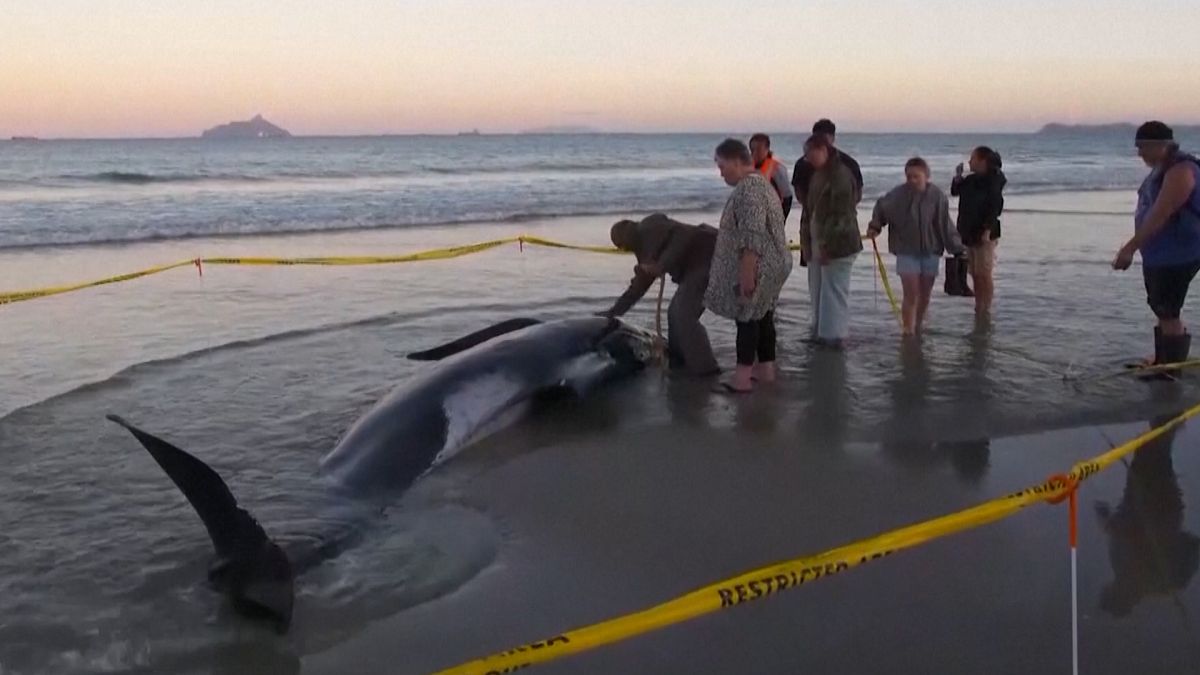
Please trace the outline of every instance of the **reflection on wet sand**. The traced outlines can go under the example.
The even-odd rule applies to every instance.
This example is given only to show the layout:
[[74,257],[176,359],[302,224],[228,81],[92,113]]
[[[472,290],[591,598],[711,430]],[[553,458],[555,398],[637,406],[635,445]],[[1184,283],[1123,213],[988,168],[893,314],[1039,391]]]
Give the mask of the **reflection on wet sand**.
[[958,477],[965,483],[976,484],[982,479],[989,465],[990,443],[988,437],[949,440],[946,436],[954,436],[953,430],[937,428],[938,416],[928,414],[933,376],[926,357],[926,343],[920,340],[904,340],[900,346],[899,361],[901,365],[900,374],[888,384],[892,402],[892,417],[886,424],[881,449],[884,455],[899,464],[910,468],[931,469],[947,461]]
[[[1101,591],[1099,605],[1107,613],[1119,617],[1128,615],[1147,596],[1175,596],[1188,585],[1200,564],[1200,538],[1184,530],[1184,500],[1172,461],[1172,451],[1177,429],[1166,433],[1139,450],[1128,464],[1125,485],[1120,502],[1115,509],[1103,500],[1095,504],[1096,515],[1109,539],[1109,555],[1114,577]],[[1152,427],[1166,423],[1172,416],[1151,420]]]
[[973,330],[967,337],[967,346],[963,367],[964,381],[960,391],[972,393],[972,402],[982,407],[992,399],[996,383],[988,376],[994,356],[992,348],[993,327],[990,317],[984,317],[976,317]]
[[668,377],[664,385],[666,409],[671,423],[691,428],[706,428],[710,426],[709,400],[712,394],[705,382],[693,378],[683,377]]
[[847,355],[843,352],[814,348],[808,360],[809,377],[801,397],[809,402],[800,413],[800,433],[809,438],[821,438],[821,447],[831,452],[838,452],[845,446],[852,413],[853,395],[847,385]]

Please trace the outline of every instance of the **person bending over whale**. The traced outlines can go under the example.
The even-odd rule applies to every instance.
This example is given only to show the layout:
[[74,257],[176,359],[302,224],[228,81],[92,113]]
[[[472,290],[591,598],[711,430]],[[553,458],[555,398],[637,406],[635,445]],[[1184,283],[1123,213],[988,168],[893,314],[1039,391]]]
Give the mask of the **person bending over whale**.
[[611,239],[616,248],[635,253],[637,260],[635,274],[628,288],[602,316],[621,317],[643,297],[658,277],[668,273],[678,286],[668,308],[668,349],[672,368],[681,368],[694,375],[708,376],[720,373],[706,329],[699,321],[704,311],[704,296],[708,283],[710,266],[717,236],[716,229],[704,224],[693,226],[676,221],[661,213],[655,213],[640,221],[622,220],[611,226]]

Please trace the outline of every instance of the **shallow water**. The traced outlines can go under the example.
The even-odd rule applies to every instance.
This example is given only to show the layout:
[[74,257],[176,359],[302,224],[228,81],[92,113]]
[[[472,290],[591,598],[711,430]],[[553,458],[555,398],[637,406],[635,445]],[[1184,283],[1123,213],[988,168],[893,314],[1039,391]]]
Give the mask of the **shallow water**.
[[[646,374],[583,404],[565,404],[465,452],[384,510],[358,547],[301,578],[295,627],[284,639],[238,620],[202,581],[212,551],[199,520],[132,438],[102,419],[110,411],[165,436],[212,464],[272,534],[286,540],[314,530],[322,491],[316,465],[345,429],[378,398],[422,367],[402,355],[513,316],[561,317],[604,309],[630,275],[629,258],[512,246],[449,261],[349,268],[207,267],[202,279],[192,269],[1,308],[0,447],[8,468],[0,477],[0,662],[4,673],[203,672],[421,672],[645,605],[754,566],[815,551],[1019,489],[1107,447],[1099,426],[1113,439],[1134,435],[1154,417],[1196,401],[1195,383],[1148,385],[1119,374],[1121,361],[1148,350],[1150,323],[1137,270],[1118,275],[1105,264],[1127,231],[1128,197],[1085,193],[1011,197],[998,270],[998,313],[991,328],[975,327],[969,300],[936,296],[926,339],[904,346],[866,253],[855,263],[853,345],[845,356],[813,352],[800,341],[808,319],[805,270],[797,267],[780,304],[782,383],[745,401],[712,395],[704,385]],[[798,593],[546,667],[547,672],[776,672],[787,667],[862,672],[1064,670],[1068,624],[1062,512],[1037,508],[996,526],[903,554]],[[406,252],[524,232],[580,243],[603,243],[611,217],[531,221],[501,233],[494,225],[0,251],[0,289],[14,289],[95,277],[199,255],[319,255]],[[1175,601],[1153,596],[1119,619],[1095,610],[1095,599],[1113,575],[1090,500],[1120,501],[1125,469],[1115,468],[1088,484],[1081,554],[1085,672],[1182,672],[1194,666],[1196,591],[1183,584]],[[1174,441],[1182,504],[1144,517],[1148,527],[1198,531],[1187,497],[1197,489],[1194,428]],[[706,318],[723,362],[732,361],[732,325]],[[630,318],[651,327],[653,302],[647,298]],[[715,223],[714,212],[679,216]]]
[[[595,135],[420,137],[297,138],[251,143],[189,139],[0,143],[0,248],[227,235],[417,227],[438,224],[485,222],[502,224],[540,218],[632,212],[704,210],[719,208],[726,194],[712,167],[712,151],[724,134],[605,134]],[[869,199],[881,194],[902,178],[904,161],[917,154],[928,159],[937,183],[947,186],[956,166],[981,142],[1000,149],[1009,178],[1008,195],[1118,190],[1134,188],[1145,174],[1128,135],[1105,133],[1053,135],[881,134],[840,134],[838,145],[860,160]],[[801,151],[806,134],[773,134],[772,148],[790,171]],[[1184,138],[1185,147],[1194,147],[1199,138]]]

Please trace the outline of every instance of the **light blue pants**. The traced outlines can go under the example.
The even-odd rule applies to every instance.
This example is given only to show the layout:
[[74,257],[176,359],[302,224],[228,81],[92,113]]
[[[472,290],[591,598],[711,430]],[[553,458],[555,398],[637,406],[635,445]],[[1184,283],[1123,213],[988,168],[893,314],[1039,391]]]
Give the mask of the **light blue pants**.
[[808,277],[812,308],[812,336],[826,341],[843,340],[848,336],[850,283],[852,267],[858,253],[834,260],[823,266],[818,263],[820,253],[818,244],[814,241],[812,246],[813,258],[808,265]]

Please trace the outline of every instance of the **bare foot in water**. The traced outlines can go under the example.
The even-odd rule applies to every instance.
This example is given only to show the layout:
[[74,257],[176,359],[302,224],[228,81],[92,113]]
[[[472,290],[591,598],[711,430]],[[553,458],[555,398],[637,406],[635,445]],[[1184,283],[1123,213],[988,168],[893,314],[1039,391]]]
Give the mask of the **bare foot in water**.
[[770,383],[776,381],[776,369],[774,361],[769,363],[757,363],[753,368],[752,375],[752,379],[759,382]]
[[735,395],[748,394],[753,392],[752,387],[742,388],[737,386],[731,381],[722,381],[713,389],[714,393]]
[[737,365],[733,375],[729,380],[721,382],[717,385],[715,391],[719,393],[731,393],[738,394],[751,392],[753,390],[752,367],[747,365]]

